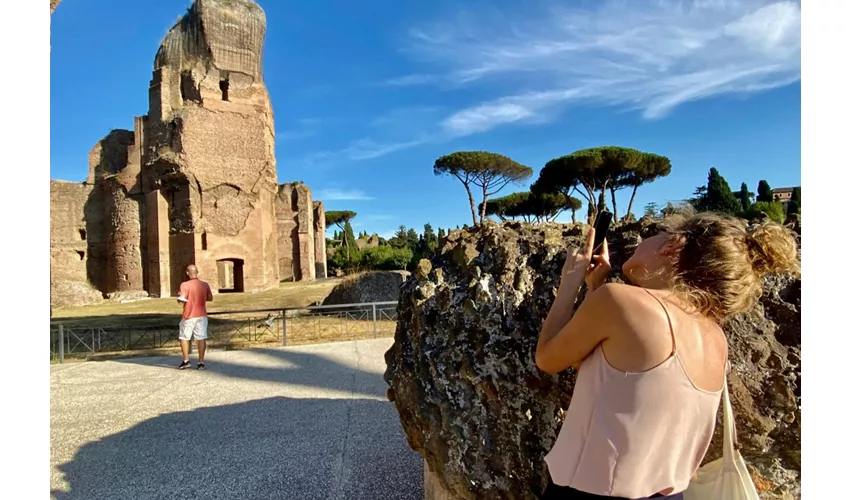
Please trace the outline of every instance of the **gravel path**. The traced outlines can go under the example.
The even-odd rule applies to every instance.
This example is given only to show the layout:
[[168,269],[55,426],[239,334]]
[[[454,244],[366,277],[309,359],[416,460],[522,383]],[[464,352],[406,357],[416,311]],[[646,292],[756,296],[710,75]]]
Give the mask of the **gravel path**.
[[296,347],[207,353],[207,371],[175,370],[180,356],[51,365],[51,494],[56,500],[140,499],[279,499],[422,500],[422,459],[408,448],[394,408],[385,398],[384,353],[392,343],[391,338]]

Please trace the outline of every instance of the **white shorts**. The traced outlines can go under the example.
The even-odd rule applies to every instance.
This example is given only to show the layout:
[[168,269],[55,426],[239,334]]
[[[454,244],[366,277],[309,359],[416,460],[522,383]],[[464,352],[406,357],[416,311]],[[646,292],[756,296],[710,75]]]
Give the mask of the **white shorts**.
[[179,326],[179,339],[189,341],[193,339],[196,340],[207,340],[208,317],[204,316],[203,317],[189,318],[190,319],[181,320]]

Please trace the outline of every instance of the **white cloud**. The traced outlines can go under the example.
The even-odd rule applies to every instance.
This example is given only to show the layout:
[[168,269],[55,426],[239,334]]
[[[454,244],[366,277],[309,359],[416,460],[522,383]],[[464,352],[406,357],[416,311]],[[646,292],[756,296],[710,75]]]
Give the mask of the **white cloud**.
[[393,108],[370,121],[369,125],[375,127],[383,127],[392,132],[397,132],[401,129],[416,129],[422,123],[433,122],[435,116],[442,111],[442,108],[435,106],[412,105]]
[[295,127],[282,131],[276,134],[276,139],[285,141],[288,140],[293,140],[311,137],[317,135],[320,127],[326,120],[319,118],[303,118],[295,121]]
[[314,199],[325,201],[366,201],[373,200],[374,198],[365,194],[362,190],[358,190],[354,189],[350,190],[332,188],[319,190]]
[[532,92],[519,95],[505,97],[492,102],[485,103],[458,111],[441,122],[442,129],[449,135],[455,137],[488,131],[500,125],[518,122],[537,121],[545,121],[552,116],[546,116],[545,111],[554,104],[577,97],[583,92],[580,88],[561,91]]
[[387,80],[384,84],[388,86],[396,86],[400,87],[420,85],[439,82],[439,80],[437,76],[425,74],[411,74]]
[[277,133],[276,138],[278,140],[293,140],[311,137],[317,135],[317,130],[313,129],[309,130],[285,130],[279,133]]
[[409,148],[423,143],[426,139],[422,138],[404,142],[386,143],[377,143],[367,138],[354,141],[343,151],[350,160],[360,160],[376,158],[396,151]]
[[299,160],[294,160],[286,162],[289,166],[297,168],[324,169],[331,169],[338,164],[347,161],[357,161],[377,158],[394,152],[416,146],[428,141],[428,137],[422,136],[418,139],[399,142],[376,142],[369,138],[364,138],[352,141],[344,149],[336,150],[317,151],[308,154]]
[[437,82],[466,86],[494,83],[516,90],[455,112],[440,124],[450,137],[482,132],[504,124],[549,120],[567,105],[579,103],[638,109],[646,119],[661,118],[685,102],[725,95],[759,92],[797,82],[800,77],[800,2],[757,0],[622,1],[589,2],[591,9],[556,6],[535,14],[509,13],[461,16],[457,20],[414,29],[406,51],[443,70],[439,78],[426,75],[410,75],[395,80],[408,84]]

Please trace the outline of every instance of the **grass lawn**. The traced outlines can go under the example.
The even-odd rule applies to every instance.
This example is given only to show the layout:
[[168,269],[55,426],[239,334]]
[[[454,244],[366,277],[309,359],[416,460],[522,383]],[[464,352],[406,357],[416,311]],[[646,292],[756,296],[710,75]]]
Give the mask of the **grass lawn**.
[[[124,303],[105,302],[101,304],[69,308],[54,308],[51,322],[82,326],[89,325],[113,325],[170,322],[176,324],[182,311],[182,307],[177,302],[175,298],[163,298]],[[310,282],[293,282],[281,283],[278,288],[256,293],[236,293],[216,294],[207,307],[209,312],[249,310],[307,306],[317,301],[323,300],[342,279],[337,277]]]

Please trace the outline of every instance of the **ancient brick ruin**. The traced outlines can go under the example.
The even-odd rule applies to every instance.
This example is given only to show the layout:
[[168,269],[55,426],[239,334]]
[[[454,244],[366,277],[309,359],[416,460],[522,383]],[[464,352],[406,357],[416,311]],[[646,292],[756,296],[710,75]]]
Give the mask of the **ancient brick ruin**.
[[[175,296],[187,265],[195,263],[215,291],[258,291],[275,287],[283,280],[309,280],[326,277],[324,206],[312,200],[310,189],[302,184],[278,184],[274,151],[273,112],[262,74],[265,13],[251,0],[197,0],[169,32],[157,52],[149,92],[149,113],[135,119],[134,130],[114,130],[97,143],[89,154],[89,176],[83,184],[51,180],[51,290],[88,285],[107,297],[114,294],[148,294],[155,297]],[[51,295],[54,305],[66,300],[55,292]]]

